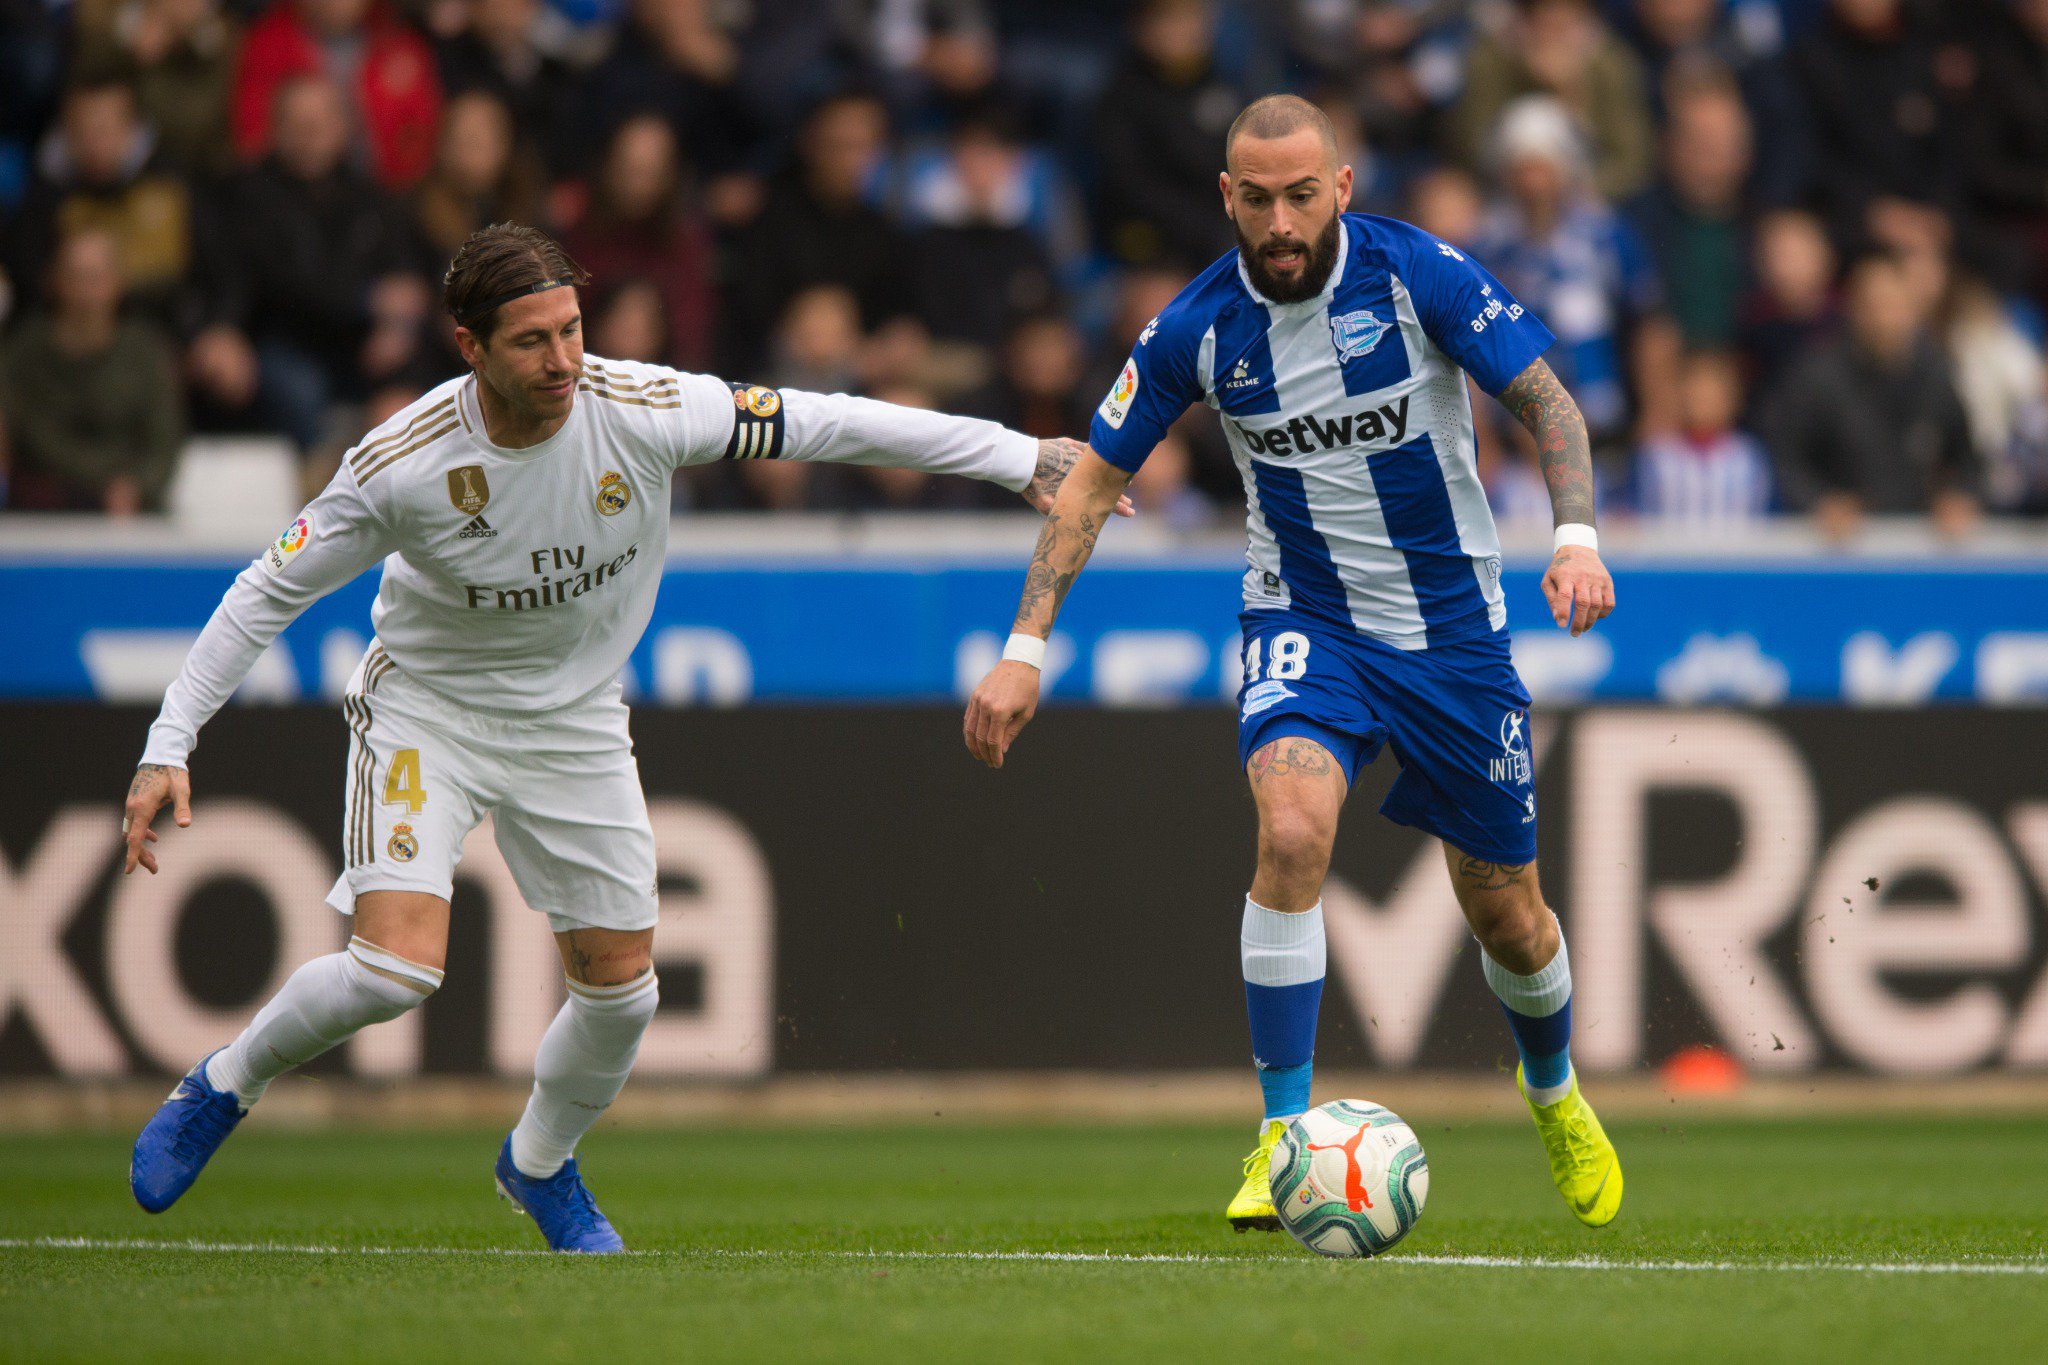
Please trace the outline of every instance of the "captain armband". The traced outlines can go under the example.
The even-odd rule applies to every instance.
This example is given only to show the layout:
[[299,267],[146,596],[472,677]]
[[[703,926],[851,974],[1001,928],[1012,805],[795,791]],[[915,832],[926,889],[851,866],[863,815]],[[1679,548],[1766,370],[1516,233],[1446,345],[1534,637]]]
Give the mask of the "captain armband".
[[782,454],[785,436],[785,411],[782,396],[777,390],[761,386],[728,382],[735,407],[735,424],[725,448],[723,459],[776,459]]

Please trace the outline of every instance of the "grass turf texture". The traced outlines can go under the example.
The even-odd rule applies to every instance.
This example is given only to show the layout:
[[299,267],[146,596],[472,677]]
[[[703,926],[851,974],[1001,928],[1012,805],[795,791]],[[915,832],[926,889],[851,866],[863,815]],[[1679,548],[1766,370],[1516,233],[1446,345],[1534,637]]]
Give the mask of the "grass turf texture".
[[[538,1246],[537,1234],[490,1193],[498,1133],[265,1132],[260,1118],[237,1134],[179,1208],[151,1219],[129,1201],[125,1134],[0,1138],[0,1359],[618,1361],[648,1359],[820,1361],[1230,1359],[1319,1351],[1413,1360],[2048,1360],[2048,1275],[1783,1269],[1823,1262],[2043,1262],[2048,1185],[2041,1121],[1900,1115],[1893,1119],[1613,1125],[1630,1183],[1621,1222],[1598,1234],[1578,1227],[1550,1186],[1538,1142],[1527,1125],[1419,1126],[1433,1168],[1429,1205],[1416,1231],[1386,1259],[1325,1263],[1278,1234],[1233,1235],[1220,1218],[1250,1127],[805,1129],[800,1131],[599,1131],[583,1153],[592,1185],[631,1246],[654,1254],[608,1260],[490,1254]],[[20,1246],[44,1236],[458,1250],[455,1254],[377,1255]],[[1427,1264],[1424,1255],[1745,1263],[1735,1271]],[[964,1259],[968,1251],[1123,1253],[1215,1258],[1190,1261],[1059,1262]]]

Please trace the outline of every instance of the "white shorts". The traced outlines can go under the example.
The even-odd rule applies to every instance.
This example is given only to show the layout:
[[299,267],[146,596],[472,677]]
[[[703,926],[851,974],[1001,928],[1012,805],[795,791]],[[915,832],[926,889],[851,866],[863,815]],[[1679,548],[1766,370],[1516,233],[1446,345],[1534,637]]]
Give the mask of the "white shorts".
[[374,642],[344,693],[343,710],[351,731],[346,787],[343,873],[326,899],[343,914],[353,914],[355,896],[378,890],[418,891],[449,899],[464,840],[488,813],[494,817],[495,840],[522,895],[559,932],[584,926],[639,931],[657,924],[655,847],[628,729],[628,712],[616,686],[574,707],[525,719],[482,713],[458,705],[405,676]]

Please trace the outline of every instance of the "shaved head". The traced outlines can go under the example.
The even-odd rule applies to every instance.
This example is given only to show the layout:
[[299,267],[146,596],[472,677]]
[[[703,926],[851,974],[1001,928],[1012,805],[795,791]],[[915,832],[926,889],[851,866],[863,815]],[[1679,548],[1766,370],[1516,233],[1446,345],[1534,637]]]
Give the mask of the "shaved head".
[[1287,137],[1303,129],[1313,129],[1326,152],[1330,163],[1335,164],[1338,152],[1333,126],[1325,113],[1310,101],[1291,94],[1277,94],[1263,97],[1248,105],[1232,123],[1226,136],[1226,166],[1233,174],[1237,169],[1236,145],[1242,136],[1264,141]]

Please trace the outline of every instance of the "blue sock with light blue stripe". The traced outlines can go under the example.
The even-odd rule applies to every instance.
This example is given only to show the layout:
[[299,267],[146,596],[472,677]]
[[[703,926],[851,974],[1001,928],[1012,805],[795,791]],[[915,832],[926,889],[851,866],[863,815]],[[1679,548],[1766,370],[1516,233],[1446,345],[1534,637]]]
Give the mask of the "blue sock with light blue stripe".
[[1531,1100],[1539,1105],[1554,1103],[1569,1093],[1572,1077],[1569,1047],[1571,1032],[1571,985],[1567,951],[1561,936],[1553,959],[1535,974],[1523,976],[1511,972],[1482,950],[1484,977],[1502,1004],[1521,1059],[1524,1086]]
[[1259,905],[1247,897],[1241,929],[1241,955],[1252,1044],[1267,1118],[1291,1118],[1309,1108],[1315,1031],[1326,966],[1326,950],[1321,902],[1300,913],[1278,912]]

